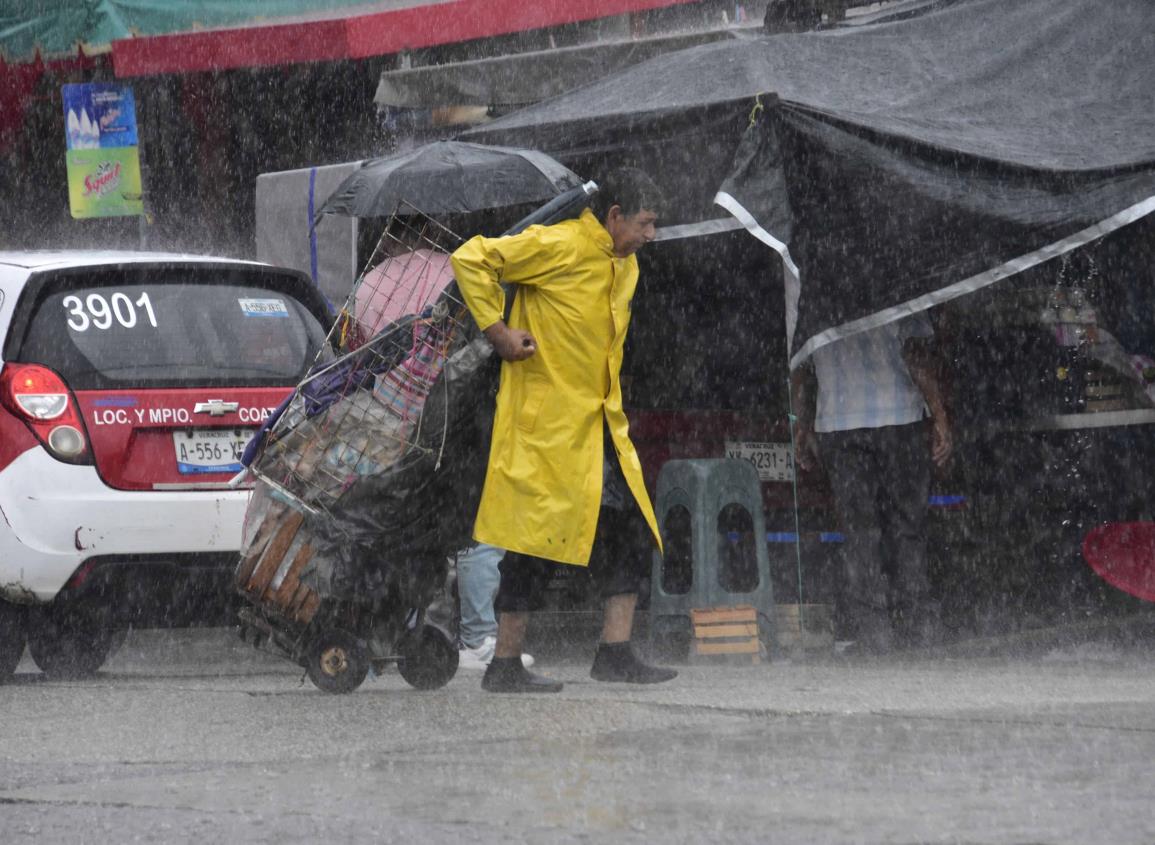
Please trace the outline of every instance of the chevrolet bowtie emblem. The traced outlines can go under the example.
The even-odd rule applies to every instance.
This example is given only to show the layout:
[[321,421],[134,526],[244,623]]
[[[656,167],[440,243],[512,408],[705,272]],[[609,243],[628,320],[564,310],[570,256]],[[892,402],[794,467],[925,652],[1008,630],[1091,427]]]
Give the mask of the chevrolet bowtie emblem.
[[207,413],[211,416],[217,417],[222,416],[228,413],[237,411],[239,407],[239,403],[235,402],[228,402],[218,399],[212,399],[204,402],[198,402],[194,407],[194,413]]

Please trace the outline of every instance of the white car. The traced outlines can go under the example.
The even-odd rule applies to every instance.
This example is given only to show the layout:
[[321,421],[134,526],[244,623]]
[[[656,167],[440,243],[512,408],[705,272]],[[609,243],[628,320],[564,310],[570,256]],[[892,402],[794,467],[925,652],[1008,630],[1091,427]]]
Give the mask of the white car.
[[12,674],[27,642],[33,661],[49,675],[74,676],[95,672],[106,659],[117,629],[197,622],[228,605],[248,491],[227,485],[240,469],[240,454],[253,432],[299,381],[324,346],[329,306],[307,276],[294,271],[238,260],[155,253],[30,252],[0,254],[0,517],[0,681]]

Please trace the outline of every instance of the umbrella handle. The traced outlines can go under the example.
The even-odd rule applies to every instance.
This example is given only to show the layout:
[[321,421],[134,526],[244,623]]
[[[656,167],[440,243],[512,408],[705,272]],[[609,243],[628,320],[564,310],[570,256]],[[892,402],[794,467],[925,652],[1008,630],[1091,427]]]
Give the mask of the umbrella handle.
[[557,196],[518,222],[503,234],[505,236],[517,234],[531,225],[539,224],[548,225],[563,219],[576,208],[585,205],[589,199],[599,189],[595,181],[589,181]]

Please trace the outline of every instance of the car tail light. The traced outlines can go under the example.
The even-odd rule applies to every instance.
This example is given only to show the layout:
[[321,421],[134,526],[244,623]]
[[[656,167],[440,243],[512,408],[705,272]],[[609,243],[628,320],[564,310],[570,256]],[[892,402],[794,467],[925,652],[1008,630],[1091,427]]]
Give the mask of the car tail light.
[[75,464],[92,464],[87,435],[76,401],[63,379],[54,371],[41,365],[8,363],[0,373],[0,402],[29,428],[52,455],[62,461]]

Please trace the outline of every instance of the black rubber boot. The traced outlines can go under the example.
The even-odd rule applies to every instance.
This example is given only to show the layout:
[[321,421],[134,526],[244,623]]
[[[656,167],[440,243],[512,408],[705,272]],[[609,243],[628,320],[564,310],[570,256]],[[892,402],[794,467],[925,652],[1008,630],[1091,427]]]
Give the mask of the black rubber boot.
[[657,684],[677,678],[677,671],[670,668],[651,666],[641,661],[634,653],[629,642],[619,643],[600,643],[589,675],[595,680],[607,682],[619,682],[639,684]]
[[563,689],[563,683],[528,671],[524,666],[520,656],[509,658],[494,657],[487,668],[482,680],[482,688],[488,692],[503,693],[557,693]]

